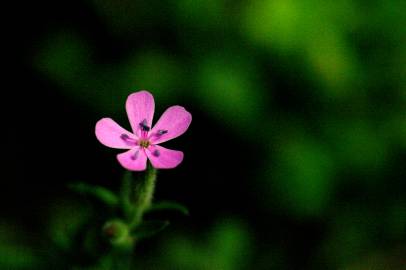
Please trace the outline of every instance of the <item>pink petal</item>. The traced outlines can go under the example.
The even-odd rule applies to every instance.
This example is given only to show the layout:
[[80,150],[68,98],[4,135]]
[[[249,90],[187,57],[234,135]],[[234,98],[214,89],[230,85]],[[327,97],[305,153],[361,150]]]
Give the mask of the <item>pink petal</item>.
[[154,167],[158,169],[166,169],[173,168],[177,166],[182,162],[183,158],[183,152],[169,149],[156,145],[150,145],[146,150],[146,154],[148,157],[153,166]]
[[179,136],[183,134],[188,128],[191,122],[192,118],[191,114],[182,107],[180,106],[172,106],[165,111],[159,120],[149,134],[150,134],[150,142],[156,144],[161,143],[170,140]]
[[96,123],[95,132],[97,139],[104,145],[112,148],[125,149],[129,149],[134,147],[136,138],[133,134],[124,129],[120,126],[113,120],[109,118],[103,118]]
[[146,169],[147,159],[144,149],[143,149],[139,147],[136,147],[132,149],[123,153],[117,155],[117,158],[120,164],[125,168],[132,171],[142,171]]
[[145,124],[150,127],[152,126],[153,115],[155,106],[154,99],[151,93],[143,90],[143,91],[136,92],[128,96],[126,103],[126,109],[129,120],[134,134],[140,136],[140,125],[145,119],[146,123]]

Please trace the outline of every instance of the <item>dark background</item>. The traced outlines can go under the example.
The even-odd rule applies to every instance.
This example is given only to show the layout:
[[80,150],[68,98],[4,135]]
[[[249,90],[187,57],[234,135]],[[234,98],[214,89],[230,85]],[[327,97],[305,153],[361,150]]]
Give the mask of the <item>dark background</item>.
[[194,116],[189,130],[182,136],[166,144],[169,148],[183,150],[186,158],[178,168],[159,172],[156,200],[170,199],[183,203],[192,212],[188,218],[175,216],[170,228],[153,238],[138,245],[136,258],[138,269],[385,269],[403,269],[405,254],[406,205],[405,174],[406,120],[404,4],[400,1],[224,1],[129,1],[93,0],[95,1],[19,2],[3,6],[3,58],[1,172],[0,267],[6,269],[30,269],[87,267],[95,262],[94,269],[105,269],[102,262],[82,258],[80,254],[68,261],[56,250],[69,247],[70,232],[82,220],[93,216],[95,211],[88,202],[70,192],[66,184],[78,181],[105,186],[117,191],[124,170],[116,161],[117,151],[102,146],[94,137],[94,124],[102,117],[112,117],[124,127],[129,127],[124,108],[125,98],[133,92],[146,88],[154,94],[156,105],[155,121],[168,106],[177,104],[186,107]]

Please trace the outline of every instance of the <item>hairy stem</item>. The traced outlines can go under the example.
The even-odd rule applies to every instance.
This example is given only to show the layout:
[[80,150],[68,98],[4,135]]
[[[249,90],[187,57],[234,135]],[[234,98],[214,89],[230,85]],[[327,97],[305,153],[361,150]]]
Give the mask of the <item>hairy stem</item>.
[[155,188],[156,178],[157,172],[155,168],[154,169],[149,163],[147,169],[145,173],[145,176],[138,179],[133,178],[132,186],[132,190],[130,194],[130,200],[133,209],[132,214],[131,222],[130,223],[130,227],[133,227],[139,224],[142,220],[143,215],[146,209],[148,209],[151,205]]

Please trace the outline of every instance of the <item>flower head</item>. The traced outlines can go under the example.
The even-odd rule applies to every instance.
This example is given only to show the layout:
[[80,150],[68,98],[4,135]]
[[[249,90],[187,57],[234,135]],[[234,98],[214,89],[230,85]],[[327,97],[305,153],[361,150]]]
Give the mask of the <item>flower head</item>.
[[193,117],[182,106],[173,106],[168,108],[152,129],[152,123],[155,105],[153,95],[147,91],[139,91],[128,96],[126,103],[126,109],[130,124],[131,124],[132,132],[127,131],[110,118],[104,118],[98,121],[96,125],[95,132],[97,139],[104,145],[112,148],[121,149],[128,149],[128,151],[117,155],[118,162],[126,169],[134,171],[141,171],[146,169],[147,159],[149,159],[153,167],[160,169],[174,168],[182,162],[183,158],[183,152],[168,149],[158,145],[181,135],[187,130]]

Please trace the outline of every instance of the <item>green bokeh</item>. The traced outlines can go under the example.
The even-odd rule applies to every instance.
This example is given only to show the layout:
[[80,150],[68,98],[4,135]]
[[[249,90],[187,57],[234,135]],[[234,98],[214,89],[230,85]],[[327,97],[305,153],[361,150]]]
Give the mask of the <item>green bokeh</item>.
[[188,270],[188,269],[205,270],[214,269],[231,270],[246,269],[253,253],[250,236],[245,225],[241,221],[229,219],[220,221],[206,232],[204,236],[190,238],[180,235],[174,237],[164,242],[162,249],[163,261],[162,269],[169,269],[178,268]]
[[[263,151],[256,156],[246,157],[246,161],[254,160],[257,166],[245,168],[253,178],[233,179],[248,190],[254,186],[256,190],[247,203],[249,210],[232,209],[224,210],[223,215],[237,214],[237,218],[220,218],[218,213],[205,222],[216,225],[204,228],[196,226],[183,231],[168,231],[169,236],[153,247],[145,261],[136,260],[141,269],[257,269],[291,269],[292,260],[301,256],[288,251],[287,246],[295,246],[295,238],[285,245],[269,237],[264,224],[282,226],[275,213],[284,217],[287,224],[316,224],[324,229],[311,237],[314,242],[307,269],[345,269],[362,258],[391,256],[393,250],[406,245],[406,196],[404,188],[404,159],[406,147],[406,91],[405,4],[401,1],[323,1],[317,0],[191,1],[135,1],[94,0],[86,2],[106,37],[122,45],[120,53],[116,54],[114,44],[103,50],[112,51],[108,57],[89,32],[63,26],[48,29],[28,60],[35,71],[67,99],[102,116],[124,117],[123,105],[129,93],[145,88],[152,92],[161,107],[172,104],[190,104],[201,117],[222,128],[232,142],[243,142]],[[79,208],[75,202],[56,204],[48,217],[48,237],[62,250],[70,248],[74,232],[91,216],[89,208]],[[41,265],[41,257],[29,247],[36,244],[22,242],[24,237],[11,233],[13,227],[0,224],[0,236],[0,268],[24,269]],[[98,233],[93,231],[85,239],[83,250],[91,250]],[[96,262],[92,269],[108,269],[110,257]],[[243,155],[236,144],[237,155]]]

